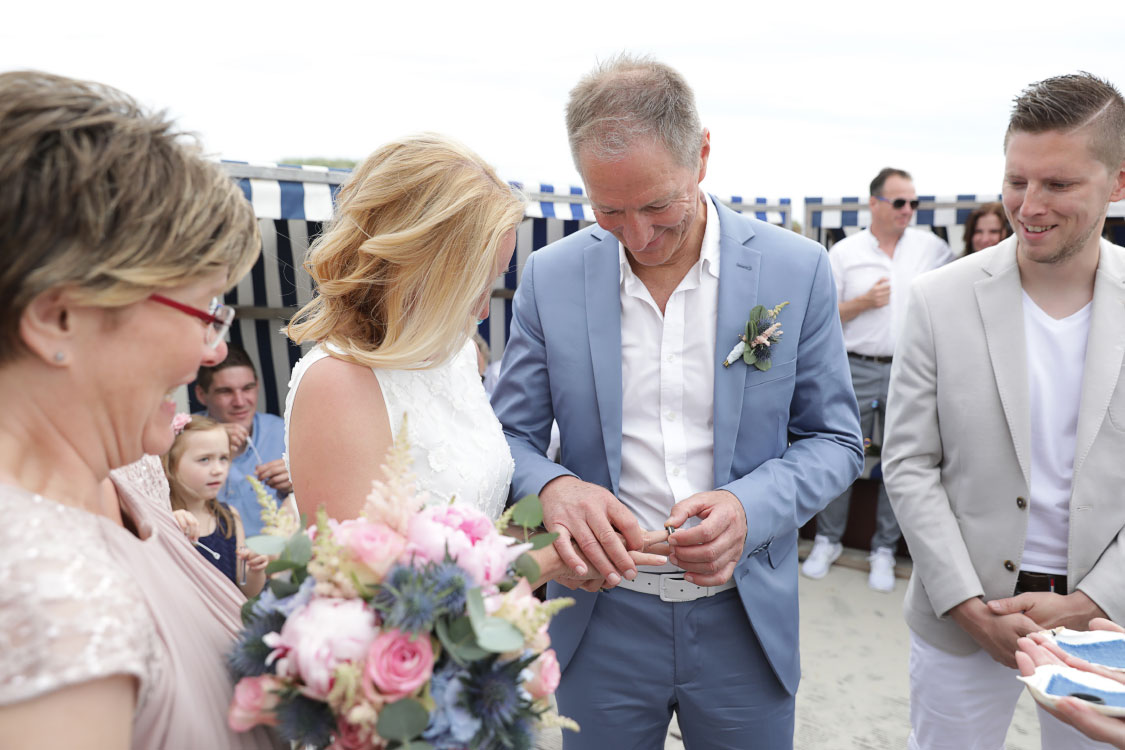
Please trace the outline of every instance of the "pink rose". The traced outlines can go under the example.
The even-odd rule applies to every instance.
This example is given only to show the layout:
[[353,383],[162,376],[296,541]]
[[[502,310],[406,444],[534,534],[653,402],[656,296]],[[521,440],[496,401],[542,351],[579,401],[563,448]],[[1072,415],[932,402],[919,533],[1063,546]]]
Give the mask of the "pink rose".
[[554,651],[550,649],[543,652],[526,670],[531,675],[524,681],[523,686],[535,701],[546,698],[553,694],[558,687],[561,676],[561,671]]
[[354,572],[361,582],[366,585],[382,582],[390,569],[396,563],[406,547],[406,540],[387,525],[362,519],[343,521],[335,530],[335,537],[350,554],[352,566],[345,564],[345,572]]
[[318,598],[294,611],[286,621],[280,633],[268,633],[262,640],[273,649],[267,660],[267,664],[276,660],[278,677],[299,678],[304,683],[303,694],[318,700],[325,700],[332,686],[333,673],[338,665],[345,662],[360,663],[378,632],[375,615],[361,599]]
[[529,545],[517,545],[513,538],[500,534],[487,516],[474,508],[455,504],[443,506],[431,506],[410,518],[407,537],[408,541],[402,560],[408,563],[411,559],[421,562],[442,562],[447,554],[465,570],[477,585],[494,583],[503,579],[509,566]]
[[231,730],[237,732],[245,732],[260,724],[269,725],[277,725],[277,718],[273,711],[279,700],[277,692],[281,683],[272,675],[267,674],[257,677],[244,677],[236,684],[228,715],[228,725]]
[[412,694],[426,683],[431,676],[434,660],[432,643],[428,635],[413,636],[396,629],[382,632],[370,645],[362,679],[363,689],[373,703],[383,701],[390,702]]

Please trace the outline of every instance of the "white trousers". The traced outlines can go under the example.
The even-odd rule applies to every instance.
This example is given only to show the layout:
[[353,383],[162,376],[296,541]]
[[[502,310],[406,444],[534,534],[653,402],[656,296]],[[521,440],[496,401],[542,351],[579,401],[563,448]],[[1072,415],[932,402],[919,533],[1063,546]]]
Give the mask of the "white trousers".
[[[1025,687],[1017,678],[1018,672],[996,662],[982,649],[968,656],[953,655],[930,644],[912,632],[909,664],[911,693],[910,708],[912,730],[908,743],[909,750],[1004,750],[1006,736],[1018,700]],[[1037,705],[1042,750],[1113,750],[1111,745],[1094,741],[1052,716]]]

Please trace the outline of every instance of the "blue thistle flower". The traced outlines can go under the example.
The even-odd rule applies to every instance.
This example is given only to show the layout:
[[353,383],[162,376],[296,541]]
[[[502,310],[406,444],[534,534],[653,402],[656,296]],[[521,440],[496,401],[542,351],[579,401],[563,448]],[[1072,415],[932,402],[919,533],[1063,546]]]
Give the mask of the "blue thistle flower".
[[456,614],[463,612],[466,605],[466,599],[469,579],[467,573],[455,563],[448,560],[436,566],[433,572],[433,588],[440,598],[438,605],[440,609],[447,613]]
[[278,612],[272,611],[267,613],[253,615],[239,634],[234,646],[228,657],[228,663],[237,677],[253,677],[274,671],[264,664],[272,649],[263,642],[263,637],[270,632],[279,632],[287,617]]
[[468,708],[469,712],[481,720],[482,726],[474,741],[477,746],[488,747],[499,745],[512,748],[530,748],[531,734],[527,719],[531,714],[531,704],[520,689],[519,674],[530,661],[521,659],[501,664],[494,658],[469,666],[469,675],[462,678],[464,689],[463,705]]
[[318,747],[326,747],[331,740],[331,736],[337,727],[337,722],[330,709],[326,704],[310,699],[295,693],[292,698],[282,698],[275,709],[278,720],[277,730],[283,739],[299,746],[311,745]]
[[[410,632],[431,631],[436,618],[449,611],[459,613],[463,611],[467,576],[459,567],[451,563],[434,564],[430,562],[418,570],[407,566],[395,566],[376,592],[370,603],[383,614],[384,625]],[[450,604],[458,606],[456,610],[450,610]]]
[[431,630],[436,615],[437,603],[431,593],[418,585],[413,585],[402,590],[390,609],[384,616],[384,622],[386,626],[414,633]]

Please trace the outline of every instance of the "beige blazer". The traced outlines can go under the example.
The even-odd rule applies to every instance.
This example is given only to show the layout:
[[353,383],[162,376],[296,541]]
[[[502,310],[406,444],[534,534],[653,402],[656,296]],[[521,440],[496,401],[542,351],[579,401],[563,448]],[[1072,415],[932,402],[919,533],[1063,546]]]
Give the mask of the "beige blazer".
[[[915,564],[903,607],[908,626],[927,642],[955,654],[971,654],[979,646],[947,615],[950,609],[969,598],[983,596],[985,601],[1013,595],[1027,531],[1031,441],[1027,357],[1051,357],[1052,352],[1026,352],[1020,277],[1015,256],[1014,237],[996,246],[918,277],[911,289],[907,315],[892,367],[883,455],[885,484]],[[1089,595],[1111,618],[1125,623],[1125,548],[1121,533],[1125,523],[1125,378],[1120,377],[1125,349],[1125,249],[1103,240],[1096,279],[1078,422],[1069,525],[1068,583]]]

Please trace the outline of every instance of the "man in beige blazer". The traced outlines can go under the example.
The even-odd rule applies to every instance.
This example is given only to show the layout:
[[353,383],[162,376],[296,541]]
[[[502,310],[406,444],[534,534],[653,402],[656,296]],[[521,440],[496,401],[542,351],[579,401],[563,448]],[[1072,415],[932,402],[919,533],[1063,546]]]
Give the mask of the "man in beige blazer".
[[[1125,349],[1125,249],[1100,239],[1108,204],[1125,198],[1125,103],[1113,85],[1083,73],[1035,83],[1016,100],[1005,140],[1004,207],[1016,234],[998,245],[919,277],[912,287],[906,320],[893,363],[883,452],[886,487],[915,564],[903,607],[911,633],[911,748],[1001,748],[1021,688],[1013,668],[1017,638],[1029,632],[1062,625],[1083,630],[1095,615],[1125,621],[1125,378],[1120,377]],[[1102,747],[1040,711],[1043,749]]]

